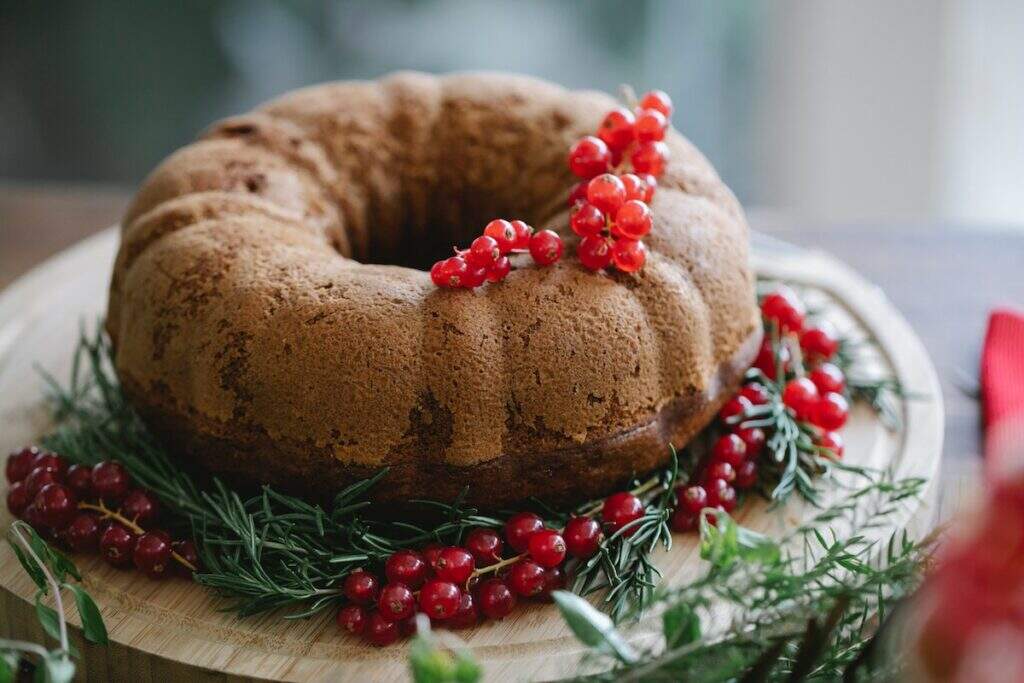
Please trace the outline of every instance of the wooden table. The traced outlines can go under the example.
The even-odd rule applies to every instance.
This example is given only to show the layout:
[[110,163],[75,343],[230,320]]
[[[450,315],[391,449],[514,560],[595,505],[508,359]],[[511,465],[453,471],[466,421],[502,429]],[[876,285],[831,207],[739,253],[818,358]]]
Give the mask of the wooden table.
[[[960,506],[963,496],[972,490],[979,474],[981,440],[979,404],[974,396],[980,347],[989,309],[1004,302],[1024,308],[1024,231],[999,231],[978,226],[923,224],[831,225],[806,221],[788,222],[770,214],[755,211],[750,213],[753,227],[767,234],[809,248],[820,248],[837,255],[884,289],[920,335],[933,359],[942,381],[947,413],[943,466],[944,475],[943,516]],[[83,186],[79,187],[0,184],[0,288],[6,285],[46,257],[117,221],[131,193],[125,189]]]

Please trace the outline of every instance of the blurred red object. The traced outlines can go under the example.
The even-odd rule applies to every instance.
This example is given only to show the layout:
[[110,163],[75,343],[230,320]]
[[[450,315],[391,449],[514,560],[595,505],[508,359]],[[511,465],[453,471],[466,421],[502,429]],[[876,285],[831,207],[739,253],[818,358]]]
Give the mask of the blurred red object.
[[986,435],[985,443],[986,471],[990,477],[1000,473],[1012,473],[1024,471],[1024,412],[1024,313],[1008,309],[997,309],[991,314],[984,344],[981,366],[981,387]]

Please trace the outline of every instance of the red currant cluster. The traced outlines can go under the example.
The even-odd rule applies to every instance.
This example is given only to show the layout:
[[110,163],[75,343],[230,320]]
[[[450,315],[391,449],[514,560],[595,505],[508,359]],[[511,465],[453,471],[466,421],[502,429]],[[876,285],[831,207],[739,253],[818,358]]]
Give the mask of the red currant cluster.
[[99,552],[110,565],[121,567],[133,563],[138,570],[153,578],[161,578],[173,567],[189,578],[200,564],[196,548],[190,540],[173,540],[167,532],[156,528],[145,530],[141,525],[150,525],[158,520],[160,508],[157,499],[151,492],[133,486],[129,475],[119,462],[103,461],[91,467],[76,464],[70,465],[60,456],[31,446],[9,454],[6,464],[6,477],[10,484],[7,495],[7,507],[14,516],[20,517],[48,540],[60,543],[77,552]]
[[[641,240],[651,229],[653,221],[649,206],[669,155],[669,150],[663,141],[672,111],[672,101],[666,93],[657,90],[644,94],[635,112],[623,107],[616,108],[607,114],[595,136],[586,136],[572,146],[567,162],[573,173],[582,179],[570,193],[569,204],[573,207],[569,227],[582,238],[576,252],[584,267],[597,271],[612,265],[622,272],[633,273],[643,267],[646,259],[646,248]],[[632,172],[624,172],[627,159]]]
[[428,545],[421,550],[398,550],[387,558],[383,570],[386,581],[383,585],[379,576],[364,569],[356,569],[345,578],[341,588],[348,603],[336,614],[339,627],[376,645],[386,645],[415,632],[415,616],[418,611],[428,616],[435,625],[456,629],[473,626],[483,618],[497,620],[506,617],[521,599],[547,599],[552,591],[565,585],[565,563],[569,558],[586,559],[597,553],[604,532],[613,533],[644,515],[644,505],[633,493],[621,492],[606,498],[600,511],[604,526],[592,516],[573,516],[561,531],[547,528],[540,517],[530,512],[518,513],[507,520],[501,533],[492,528],[476,528],[469,532],[461,546]]
[[456,255],[437,262],[432,267],[430,273],[432,281],[439,287],[473,289],[487,282],[495,283],[504,279],[512,269],[508,254],[529,252],[536,263],[543,266],[553,264],[561,258],[563,247],[561,238],[551,230],[534,231],[532,227],[520,220],[509,221],[497,218],[488,223],[481,236],[476,238],[467,250],[456,250]]

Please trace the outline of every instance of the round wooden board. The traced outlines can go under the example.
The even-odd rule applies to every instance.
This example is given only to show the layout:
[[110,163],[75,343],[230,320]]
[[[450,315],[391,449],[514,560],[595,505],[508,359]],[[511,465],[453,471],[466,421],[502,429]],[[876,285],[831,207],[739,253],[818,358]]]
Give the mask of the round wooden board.
[[[135,681],[280,679],[293,681],[394,680],[406,677],[405,647],[374,648],[340,635],[329,613],[307,620],[285,621],[277,614],[242,620],[219,610],[225,604],[203,587],[181,580],[152,581],[135,572],[113,570],[96,557],[76,557],[88,589],[98,602],[111,634],[109,647],[88,645],[76,627],[73,641],[84,657],[78,673],[83,680],[131,680]],[[930,482],[923,501],[894,522],[896,528],[929,524],[928,502],[936,489],[943,428],[943,410],[939,384],[924,347],[881,291],[828,255],[793,250],[760,249],[754,259],[759,274],[816,288],[818,302],[843,329],[859,329],[882,349],[878,362],[896,374],[905,386],[928,397],[900,405],[905,428],[897,434],[886,430],[867,409],[857,408],[844,432],[848,461],[857,464],[892,467],[897,476],[918,476]],[[49,428],[38,365],[60,379],[68,377],[70,356],[82,324],[93,328],[105,310],[108,279],[118,233],[112,228],[51,259],[0,294],[0,453],[30,443]],[[460,633],[485,669],[487,680],[535,680],[573,674],[582,650],[552,606],[528,604],[503,621]],[[6,543],[0,547],[0,622],[5,636],[40,641],[44,638],[30,601],[35,589]],[[737,513],[742,524],[776,536],[811,511],[797,503],[769,512],[761,501],[753,501]],[[678,583],[702,572],[694,536],[676,536],[673,549],[658,558],[666,582]],[[632,634],[641,639],[648,630],[642,622]],[[77,615],[69,613],[69,620],[77,626]],[[11,520],[3,510],[4,527]]]

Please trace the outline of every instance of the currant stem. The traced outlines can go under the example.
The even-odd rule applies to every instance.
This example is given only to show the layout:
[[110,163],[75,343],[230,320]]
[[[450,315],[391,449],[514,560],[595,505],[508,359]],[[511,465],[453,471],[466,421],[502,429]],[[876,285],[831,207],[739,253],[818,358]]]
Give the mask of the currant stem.
[[513,564],[523,559],[527,558],[529,554],[524,552],[518,555],[508,558],[487,566],[475,569],[471,575],[470,579],[489,573],[495,572],[506,566]]
[[[92,510],[100,513],[102,519],[112,519],[123,525],[134,533],[141,535],[147,531],[133,521],[128,519],[118,512],[107,508],[101,501],[98,505],[81,501],[78,505],[79,509]],[[172,550],[171,557],[185,567],[194,573],[199,569],[179,554]]]

